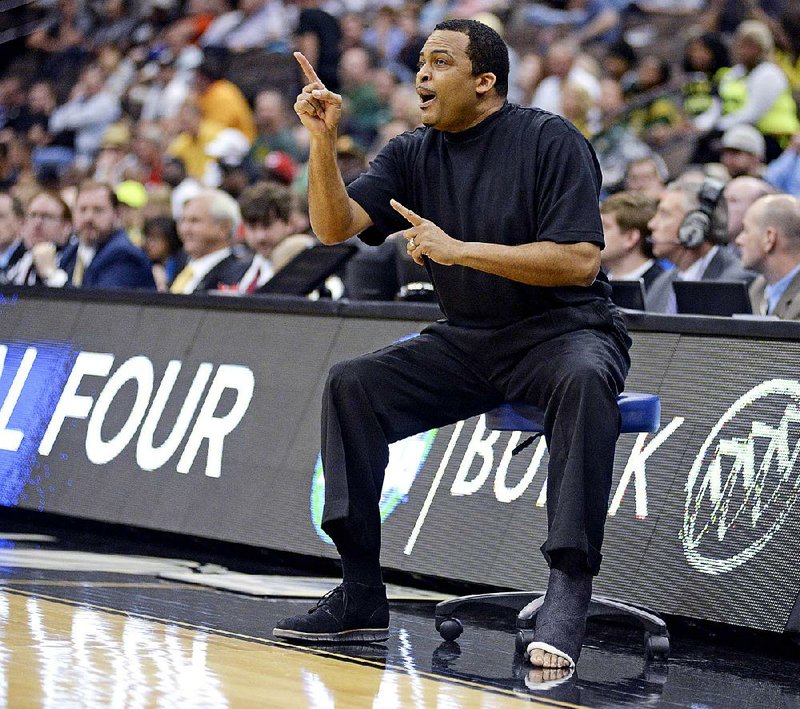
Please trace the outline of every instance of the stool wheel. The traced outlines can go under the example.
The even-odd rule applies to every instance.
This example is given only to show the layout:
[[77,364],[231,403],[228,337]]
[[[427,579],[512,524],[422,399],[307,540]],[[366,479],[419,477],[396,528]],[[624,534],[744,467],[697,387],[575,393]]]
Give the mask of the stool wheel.
[[668,659],[670,652],[670,642],[669,637],[662,635],[652,635],[645,632],[645,646],[647,659]]
[[516,652],[525,655],[527,654],[527,647],[534,639],[534,632],[531,630],[518,630],[515,637],[515,648]]
[[463,633],[463,624],[456,618],[447,618],[440,622],[438,629],[441,637],[446,641],[454,641]]

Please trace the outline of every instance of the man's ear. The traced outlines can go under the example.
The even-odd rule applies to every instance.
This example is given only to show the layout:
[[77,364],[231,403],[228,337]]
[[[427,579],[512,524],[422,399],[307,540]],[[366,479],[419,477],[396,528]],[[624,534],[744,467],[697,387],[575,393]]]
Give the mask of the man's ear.
[[490,91],[495,86],[497,79],[496,75],[490,72],[486,72],[475,77],[476,94],[483,95]]
[[631,247],[638,244],[642,242],[642,236],[640,230],[636,228],[634,228],[625,233],[626,240]]
[[774,251],[777,245],[777,230],[773,227],[767,227],[764,233],[765,248],[768,253]]

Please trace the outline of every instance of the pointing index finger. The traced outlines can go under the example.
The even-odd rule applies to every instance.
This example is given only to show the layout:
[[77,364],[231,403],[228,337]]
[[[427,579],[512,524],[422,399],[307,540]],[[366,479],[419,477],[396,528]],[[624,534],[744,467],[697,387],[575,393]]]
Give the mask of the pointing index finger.
[[395,211],[396,211],[414,226],[422,224],[425,220],[414,212],[401,204],[397,200],[391,199],[390,204]]
[[300,52],[294,52],[293,55],[298,62],[303,72],[310,83],[317,83],[320,87],[325,88],[323,83],[317,75],[313,67],[306,57]]

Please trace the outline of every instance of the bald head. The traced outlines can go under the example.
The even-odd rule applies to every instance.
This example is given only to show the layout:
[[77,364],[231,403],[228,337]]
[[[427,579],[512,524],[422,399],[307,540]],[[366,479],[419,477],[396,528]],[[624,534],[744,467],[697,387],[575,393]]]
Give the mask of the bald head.
[[742,176],[730,180],[725,186],[723,194],[727,203],[728,215],[728,242],[733,242],[742,229],[744,215],[750,205],[760,198],[771,194],[775,194],[776,190],[764,180],[749,176]]
[[749,209],[756,223],[763,229],[774,229],[784,243],[784,247],[791,251],[800,253],[800,199],[787,194],[777,194],[762,197],[756,200]]
[[764,275],[768,283],[774,283],[778,281],[800,264],[800,199],[783,193],[759,198],[745,212],[742,229],[735,242],[740,249],[743,265]]

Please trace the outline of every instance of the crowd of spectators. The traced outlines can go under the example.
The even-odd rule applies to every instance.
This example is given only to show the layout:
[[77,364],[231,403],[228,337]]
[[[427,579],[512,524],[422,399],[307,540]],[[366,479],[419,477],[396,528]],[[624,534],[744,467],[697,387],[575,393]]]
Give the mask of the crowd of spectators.
[[[558,113],[572,122],[594,146],[603,174],[601,206],[607,243],[602,265],[610,280],[644,279],[647,310],[675,313],[674,280],[745,280],[756,312],[798,320],[791,298],[800,290],[800,6],[788,0],[548,0],[325,0],[41,0],[14,4],[5,11],[0,46],[0,284],[155,289],[177,293],[224,291],[244,296],[255,294],[293,256],[316,243],[307,218],[306,135],[290,108],[303,80],[291,52],[302,50],[328,86],[342,94],[345,105],[337,152],[345,183],[357,178],[380,148],[398,134],[419,126],[418,100],[413,84],[420,47],[437,22],[448,17],[472,17],[493,26],[510,46],[509,101]],[[381,249],[359,251],[324,297],[431,299],[425,271],[409,262],[391,237]]]

